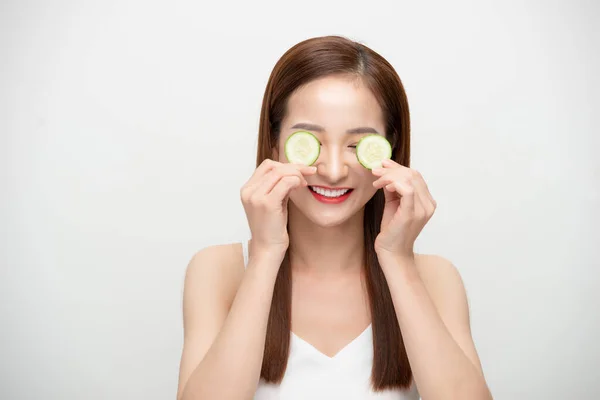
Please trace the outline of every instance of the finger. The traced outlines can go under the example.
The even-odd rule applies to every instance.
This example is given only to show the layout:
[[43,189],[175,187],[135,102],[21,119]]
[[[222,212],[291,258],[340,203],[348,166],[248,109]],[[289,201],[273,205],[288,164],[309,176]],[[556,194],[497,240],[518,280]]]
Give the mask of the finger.
[[388,169],[384,168],[375,168],[371,170],[371,173],[376,176],[381,176],[387,173]]
[[414,216],[416,219],[420,219],[425,218],[426,214],[424,203],[424,200],[421,193],[420,193],[419,189],[410,183],[408,184],[413,187],[414,191]]
[[[425,181],[421,174],[417,171],[406,167],[392,160],[385,160],[382,164],[384,167],[372,170],[373,174],[380,177],[388,177],[382,181],[375,181],[374,186],[379,188],[386,184],[383,182],[391,182],[402,177],[407,177],[419,193],[424,205],[428,208],[432,207],[434,208],[438,205],[433,198]],[[394,172],[393,176],[389,173]]]
[[263,195],[270,191],[281,177],[290,174],[299,174],[306,187],[307,183],[303,176],[308,176],[316,173],[318,169],[314,166],[308,166],[300,164],[283,163],[269,159],[265,159],[255,170],[251,177],[240,190],[242,201],[247,202],[257,191]]
[[398,186],[409,188],[413,193],[413,199],[414,206],[410,206],[414,209],[415,216],[420,218],[423,215],[432,214],[435,208],[424,194],[418,188],[413,185],[411,180],[406,177],[394,180],[389,176],[385,176],[374,182],[374,186],[378,188],[385,187],[386,201],[395,200],[394,198],[388,195],[388,193],[394,192],[401,196],[401,205],[402,207],[406,200],[402,200],[402,198],[406,193],[399,189]]
[[282,178],[288,176],[297,176],[303,186],[307,186],[308,184],[301,171],[307,172],[305,168],[298,168],[297,166],[288,164],[283,164],[267,173],[263,179],[263,183],[256,187],[255,193],[261,195],[265,195],[271,192],[271,191],[279,181]]
[[387,185],[394,181],[388,176],[383,176],[373,182],[373,186],[378,189],[382,188]]
[[293,175],[299,177],[303,185],[307,186],[308,184],[304,176],[309,176],[315,174],[317,170],[317,168],[313,166],[309,166],[294,164],[283,164],[273,171],[274,173],[278,173],[284,176]]
[[386,174],[382,176],[378,179],[373,182],[373,186],[376,188],[382,188],[387,185],[395,181],[399,181],[403,180],[408,181],[407,177],[403,176],[402,174],[392,173],[389,170]]
[[422,176],[419,172],[413,170],[411,174],[411,182],[417,191],[423,203],[425,210],[429,212],[436,208],[436,203],[431,194],[428,187],[426,182]]
[[427,212],[426,203],[427,205],[426,199],[418,188],[413,185],[412,180],[406,183],[414,188],[414,216],[416,220],[424,219],[428,216]]
[[374,187],[383,187],[385,182],[390,183],[393,181],[401,179],[410,179],[411,175],[411,170],[400,165],[396,163],[396,167],[392,168],[378,168],[372,170],[373,175],[380,177],[374,183]]
[[271,191],[269,195],[271,201],[275,202],[278,204],[282,203],[293,189],[301,186],[302,183],[300,179],[297,175],[292,175],[290,176],[285,176],[280,179],[275,186]]
[[271,176],[275,175],[279,176],[292,175],[292,174],[299,175],[304,182],[305,185],[307,185],[304,175],[308,176],[313,174],[317,171],[316,167],[312,167],[303,165],[285,163],[276,163],[263,175],[257,175],[249,182],[248,186],[254,188],[261,186],[268,180],[271,184],[265,192],[266,194],[273,187],[277,180],[277,178],[272,179]]
[[391,171],[397,171],[395,170],[405,173],[407,173],[411,170],[399,164],[395,164],[393,165],[389,165],[379,168],[375,168],[371,170],[372,174],[376,176],[382,176],[390,172]]
[[384,169],[387,168],[393,168],[395,167],[403,169],[408,170],[409,168],[391,159],[385,159],[383,160],[382,161],[382,166]]
[[255,170],[250,179],[251,180],[258,178],[259,178],[265,175],[270,171],[280,165],[283,165],[279,162],[271,159],[265,159]]
[[394,181],[384,186],[385,190],[391,192],[395,192],[400,195],[400,208],[414,215],[415,209],[415,190],[411,185],[406,182]]
[[301,174],[295,175],[291,174],[285,175],[281,174],[280,171],[270,171],[265,177],[262,183],[256,187],[252,195],[252,197],[258,196],[262,197],[267,195],[274,189],[281,179],[289,177],[294,177],[299,180],[302,185],[305,186],[308,184],[301,178]]
[[316,166],[308,166],[300,164],[285,164],[283,165],[288,165],[293,167],[295,168],[303,174],[309,176],[314,174],[318,171]]
[[264,176],[279,165],[282,164],[278,162],[270,159],[265,159],[256,169],[241,189],[242,197],[247,199],[254,191],[264,180]]
[[265,159],[256,169],[248,181],[247,185],[251,186],[257,183],[257,181],[262,181],[262,177],[263,177],[271,171],[276,168],[282,168],[280,167],[288,168],[290,167],[299,170],[303,174],[308,175],[312,174],[316,172],[316,166],[308,166],[301,164],[283,163],[269,159]]

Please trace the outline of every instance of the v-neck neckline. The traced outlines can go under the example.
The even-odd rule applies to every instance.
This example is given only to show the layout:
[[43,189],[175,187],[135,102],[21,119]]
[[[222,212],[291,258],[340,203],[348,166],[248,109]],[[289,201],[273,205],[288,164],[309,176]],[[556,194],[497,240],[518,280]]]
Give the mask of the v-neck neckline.
[[329,361],[333,361],[338,359],[344,354],[351,350],[352,347],[370,333],[372,328],[372,324],[369,324],[360,334],[340,349],[337,353],[332,356],[330,356],[324,353],[312,344],[298,335],[291,331],[291,337],[302,344],[311,349],[316,353],[322,358]]

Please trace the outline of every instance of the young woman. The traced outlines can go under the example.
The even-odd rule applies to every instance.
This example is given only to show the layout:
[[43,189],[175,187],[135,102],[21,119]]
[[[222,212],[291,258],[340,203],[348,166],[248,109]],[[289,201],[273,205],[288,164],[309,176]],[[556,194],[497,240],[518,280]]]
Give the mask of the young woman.
[[[252,237],[239,243],[215,245],[199,250],[188,266],[184,288],[184,340],[177,398],[183,400],[264,399],[491,399],[470,331],[469,313],[465,291],[458,270],[441,256],[414,254],[413,244],[437,206],[421,175],[409,167],[410,149],[409,109],[403,85],[392,66],[381,56],[365,46],[341,37],[328,36],[303,41],[287,51],[274,67],[265,92],[260,119],[257,169],[240,191]],[[286,138],[300,130],[312,132],[320,141],[320,155],[312,167],[288,163],[284,149]],[[380,168],[369,170],[357,161],[355,146],[361,137],[371,134],[384,135],[393,146],[392,158]]]

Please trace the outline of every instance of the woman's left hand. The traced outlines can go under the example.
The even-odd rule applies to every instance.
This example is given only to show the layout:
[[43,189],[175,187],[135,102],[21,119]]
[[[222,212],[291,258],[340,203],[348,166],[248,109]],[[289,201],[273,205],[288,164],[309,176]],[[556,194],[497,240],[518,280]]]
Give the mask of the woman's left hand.
[[414,170],[403,166],[392,160],[384,160],[381,168],[371,170],[374,175],[380,177],[372,184],[377,188],[383,188],[385,196],[385,205],[380,232],[375,241],[375,249],[378,255],[382,255],[406,258],[414,258],[414,244],[418,236],[435,211],[437,204],[431,195],[421,174]]

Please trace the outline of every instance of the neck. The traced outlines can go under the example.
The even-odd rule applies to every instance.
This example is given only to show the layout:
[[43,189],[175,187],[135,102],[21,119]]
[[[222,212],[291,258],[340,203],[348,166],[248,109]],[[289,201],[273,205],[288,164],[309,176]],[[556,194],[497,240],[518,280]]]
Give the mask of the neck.
[[290,202],[288,217],[289,223],[290,249],[290,256],[293,260],[292,268],[318,273],[322,273],[360,270],[363,264],[364,242],[363,212],[358,213],[348,220],[339,225],[331,227],[321,227],[308,219]]

